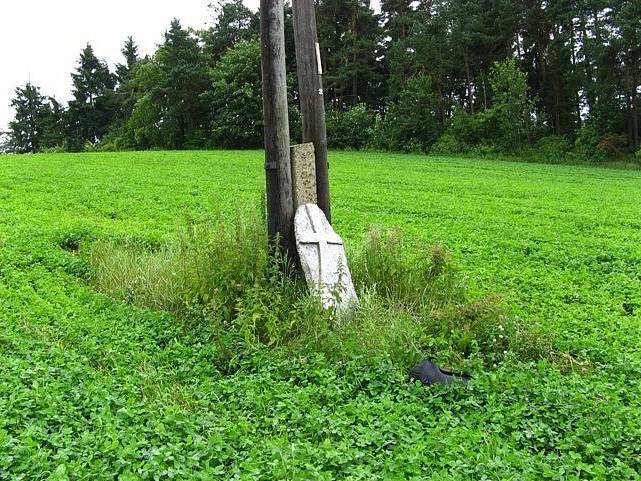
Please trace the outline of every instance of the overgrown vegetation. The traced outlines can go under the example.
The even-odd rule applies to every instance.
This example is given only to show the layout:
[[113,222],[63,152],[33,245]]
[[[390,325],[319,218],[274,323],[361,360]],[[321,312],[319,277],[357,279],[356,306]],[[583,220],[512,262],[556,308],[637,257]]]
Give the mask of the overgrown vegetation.
[[251,343],[260,342],[269,345],[281,345],[305,324],[313,325],[318,319],[305,317],[312,312],[303,312],[303,306],[311,303],[303,295],[303,285],[282,274],[284,268],[281,261],[268,255],[266,231],[260,216],[248,209],[230,220],[221,216],[207,221],[191,221],[178,235],[153,249],[128,240],[99,241],[90,246],[88,256],[93,270],[92,281],[96,288],[115,298],[147,308],[167,311],[189,322],[205,322],[215,324],[222,332],[231,331]]
[[439,244],[424,252],[406,249],[399,231],[370,230],[360,252],[355,253],[352,269],[363,304],[345,320],[323,311],[315,297],[309,294],[302,279],[287,276],[281,259],[268,256],[265,224],[255,210],[244,209],[231,219],[220,216],[208,221],[191,221],[179,235],[154,249],[126,240],[100,241],[89,246],[88,256],[93,270],[92,283],[99,290],[117,299],[151,309],[168,311],[187,321],[214,324],[221,335],[272,346],[301,346],[322,352],[332,359],[344,361],[361,355],[375,362],[386,359],[405,369],[428,355],[460,364],[463,359],[477,357],[488,365],[494,365],[510,353],[524,360],[552,359],[551,344],[528,329],[518,318],[507,316],[499,296],[469,299],[461,274]]
[[[189,306],[168,312],[147,303],[149,296],[120,302],[94,288],[89,254],[127,253],[119,262],[135,267],[127,276],[154,279],[140,265],[167,275],[163,262],[172,263],[180,245],[188,246],[213,275],[227,276],[230,263],[264,262],[248,245],[235,246],[237,205],[256,205],[265,190],[262,152],[191,152],[8,155],[0,166],[0,480],[44,480],[119,479],[125,480],[280,479],[427,480],[518,479],[637,480],[641,471],[641,362],[638,347],[641,306],[641,226],[639,221],[640,171],[354,152],[331,153],[334,222],[349,248],[350,267],[363,289],[358,317],[341,330],[303,301],[305,291],[294,293],[276,283],[268,294],[270,268],[259,272],[258,288],[238,290],[223,281],[231,297],[240,296],[226,326],[198,296],[200,286],[214,285],[207,275],[187,286]],[[422,386],[408,382],[406,367],[419,351],[445,366],[462,369],[474,378],[468,386]],[[283,301],[264,300],[280,293],[299,302],[301,329],[254,330],[254,319],[281,319]],[[262,235],[262,220],[240,210],[249,238]],[[553,354],[541,357],[538,352],[548,339]],[[109,281],[117,297],[128,293]],[[536,352],[519,352],[518,346],[531,346]],[[159,289],[152,283],[134,293]],[[363,239],[369,225],[381,226]],[[256,260],[237,259],[240,251]]]

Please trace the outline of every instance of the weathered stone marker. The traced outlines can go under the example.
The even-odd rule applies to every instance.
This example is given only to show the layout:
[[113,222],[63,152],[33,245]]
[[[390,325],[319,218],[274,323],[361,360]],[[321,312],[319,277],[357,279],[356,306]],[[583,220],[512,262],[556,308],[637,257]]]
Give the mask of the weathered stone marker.
[[354,305],[358,304],[358,299],[354,287],[349,269],[342,239],[336,234],[324,214],[316,204],[305,204],[297,208],[295,219],[295,231],[296,243],[301,265],[310,289],[318,293],[324,308],[344,312]]
[[291,158],[294,210],[302,205],[307,204],[317,204],[316,165],[314,143],[304,143],[306,144],[295,145],[291,146]]

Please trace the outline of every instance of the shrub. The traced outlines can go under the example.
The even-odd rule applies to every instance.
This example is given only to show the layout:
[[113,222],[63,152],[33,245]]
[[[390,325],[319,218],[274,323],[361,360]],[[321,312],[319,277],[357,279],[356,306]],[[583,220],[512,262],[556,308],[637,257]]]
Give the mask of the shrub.
[[625,135],[613,134],[606,134],[600,138],[597,148],[603,152],[607,156],[613,158],[622,157],[627,148],[627,139]]
[[462,109],[456,110],[449,122],[445,132],[438,140],[431,151],[435,152],[451,154],[470,152],[480,156],[491,155],[502,152],[514,152],[529,144],[535,135],[536,127],[533,121],[534,103],[529,97],[526,74],[519,69],[515,59],[507,59],[494,65],[490,73],[490,82],[492,94],[492,103],[490,108],[471,115]]
[[436,308],[452,302],[461,302],[464,296],[460,278],[449,257],[440,245],[433,246],[428,250],[420,250],[414,256],[410,256],[404,244],[401,232],[397,229],[383,231],[372,227],[367,235],[362,249],[353,260],[353,270],[355,282],[364,288],[373,289],[390,304],[400,306],[413,311]]
[[635,157],[637,161],[641,161],[641,149],[640,149],[635,153]]
[[560,163],[566,160],[572,149],[572,146],[566,137],[557,135],[549,135],[538,140],[534,147],[529,153],[534,157],[545,162],[556,163]]
[[481,142],[470,149],[471,154],[478,157],[492,156],[501,153],[505,151],[495,144],[490,142]]
[[194,129],[187,134],[185,138],[184,142],[181,148],[187,150],[199,150],[203,148],[207,145],[207,132],[202,129]]
[[115,141],[110,141],[104,142],[105,141],[101,142],[99,148],[97,149],[101,152],[116,152],[119,150]]
[[67,152],[67,149],[62,145],[56,145],[58,146],[44,148],[40,151],[41,153],[52,154],[63,153]]
[[371,144],[373,131],[376,121],[376,116],[365,104],[360,104],[346,111],[330,111],[327,117],[327,127],[328,145],[333,148],[344,149],[355,149],[359,150]]
[[427,151],[438,138],[442,129],[438,117],[438,103],[437,98],[433,91],[430,77],[425,75],[419,75],[409,79],[400,93],[398,100],[390,105],[379,130],[383,143],[387,149],[403,151]]
[[387,139],[385,137],[385,130],[384,119],[379,115],[375,115],[375,121],[371,129],[371,133],[370,137],[369,142],[365,147],[366,149],[384,151],[389,150]]
[[472,115],[461,109],[457,109],[450,120],[446,130],[443,135],[439,139],[432,150],[433,152],[450,154],[475,152],[482,156],[485,153],[493,153],[499,150],[494,146],[493,141],[500,137],[499,130],[499,122],[495,111],[489,110]]
[[159,245],[132,238],[104,240],[94,243],[88,254],[93,269],[92,282],[98,289],[114,298],[143,307],[171,312],[178,317],[195,322],[212,322],[228,333],[232,331],[248,342],[278,345],[292,338],[293,333],[306,331],[301,325],[313,322],[323,323],[312,316],[314,303],[309,298],[301,281],[291,279],[282,273],[287,269],[280,258],[268,256],[267,239],[263,220],[253,211],[243,210],[233,219],[221,217],[200,221],[188,219],[186,227],[173,238]]
[[[367,295],[355,322],[358,327],[352,335],[356,338],[351,344],[367,351],[364,347],[376,345],[384,352],[394,352],[397,359],[404,359],[406,364],[426,355],[441,356],[459,361],[461,357],[480,356],[488,363],[500,362],[509,353],[515,353],[524,359],[538,359],[547,357],[552,350],[548,338],[532,329],[520,318],[507,315],[501,297],[494,295],[478,299],[470,299],[466,292],[462,275],[442,246],[437,244],[423,250],[405,245],[401,231],[371,229],[362,250],[354,259],[352,271],[357,284]],[[389,324],[401,332],[389,332]],[[371,329],[371,339],[362,329]],[[375,318],[379,319],[377,328],[372,325]]]
[[466,153],[469,151],[470,147],[464,143],[458,138],[453,131],[449,130],[443,133],[431,148],[431,153],[444,154],[457,154]]
[[238,296],[254,283],[267,266],[267,248],[260,248],[267,243],[264,233],[256,226],[261,224],[254,217],[239,217],[239,221],[231,224],[221,218],[215,219],[210,223],[188,220],[185,228],[172,239],[159,246],[154,246],[129,237],[121,240],[109,240],[97,242],[92,246],[90,253],[91,262],[95,267],[94,283],[103,291],[114,297],[142,306],[171,312],[181,315],[195,305],[203,306],[207,311],[228,321],[232,319]]
[[598,148],[600,140],[600,135],[594,127],[590,125],[585,125],[578,132],[575,142],[574,154],[577,158],[577,160],[586,162],[601,162],[605,160],[605,156],[604,151]]
[[96,152],[100,151],[100,143],[98,142],[93,142],[89,140],[88,140],[84,142],[84,143],[82,151],[85,152]]
[[559,135],[550,135],[542,138],[538,140],[536,144],[536,148],[544,154],[548,154],[554,156],[558,155],[567,154],[572,148],[571,144],[566,137]]

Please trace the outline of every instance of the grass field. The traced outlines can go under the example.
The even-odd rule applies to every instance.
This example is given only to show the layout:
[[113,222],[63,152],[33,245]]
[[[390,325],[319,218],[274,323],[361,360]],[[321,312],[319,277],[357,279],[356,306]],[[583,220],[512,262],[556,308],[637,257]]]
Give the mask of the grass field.
[[335,227],[350,247],[357,247],[369,225],[399,226],[416,247],[441,242],[459,266],[473,295],[502,294],[511,313],[552,336],[554,348],[573,361],[561,366],[547,360],[525,362],[513,357],[487,371],[477,366],[471,385],[428,388],[407,383],[407,373],[395,365],[358,359],[336,365],[314,351],[294,355],[262,348],[238,358],[232,374],[222,372],[214,364],[216,345],[207,326],[189,326],[170,315],[117,302],[93,289],[84,279],[87,265],[73,251],[77,243],[126,235],[158,242],[177,230],[186,218],[221,210],[233,211],[242,203],[259,205],[264,185],[261,152],[156,152],[140,153],[15,156],[0,157],[0,480],[204,479],[479,480],[632,480],[641,478],[641,171],[361,153],[333,153],[330,160]]

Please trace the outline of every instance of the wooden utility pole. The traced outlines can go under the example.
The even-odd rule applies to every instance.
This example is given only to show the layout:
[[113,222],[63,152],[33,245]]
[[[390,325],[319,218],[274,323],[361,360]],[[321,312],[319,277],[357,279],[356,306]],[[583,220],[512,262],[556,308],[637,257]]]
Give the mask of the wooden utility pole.
[[331,211],[329,182],[325,112],[322,78],[322,66],[317,31],[314,0],[293,0],[293,19],[300,101],[303,127],[303,142],[313,142],[315,150],[317,193],[318,205],[325,214],[327,218],[331,223]]
[[284,9],[283,0],[260,0],[261,54],[264,124],[265,157],[268,222],[268,235],[272,240],[279,236],[281,250],[290,259],[295,258],[294,215],[290,155],[290,143],[286,75],[284,19]]

